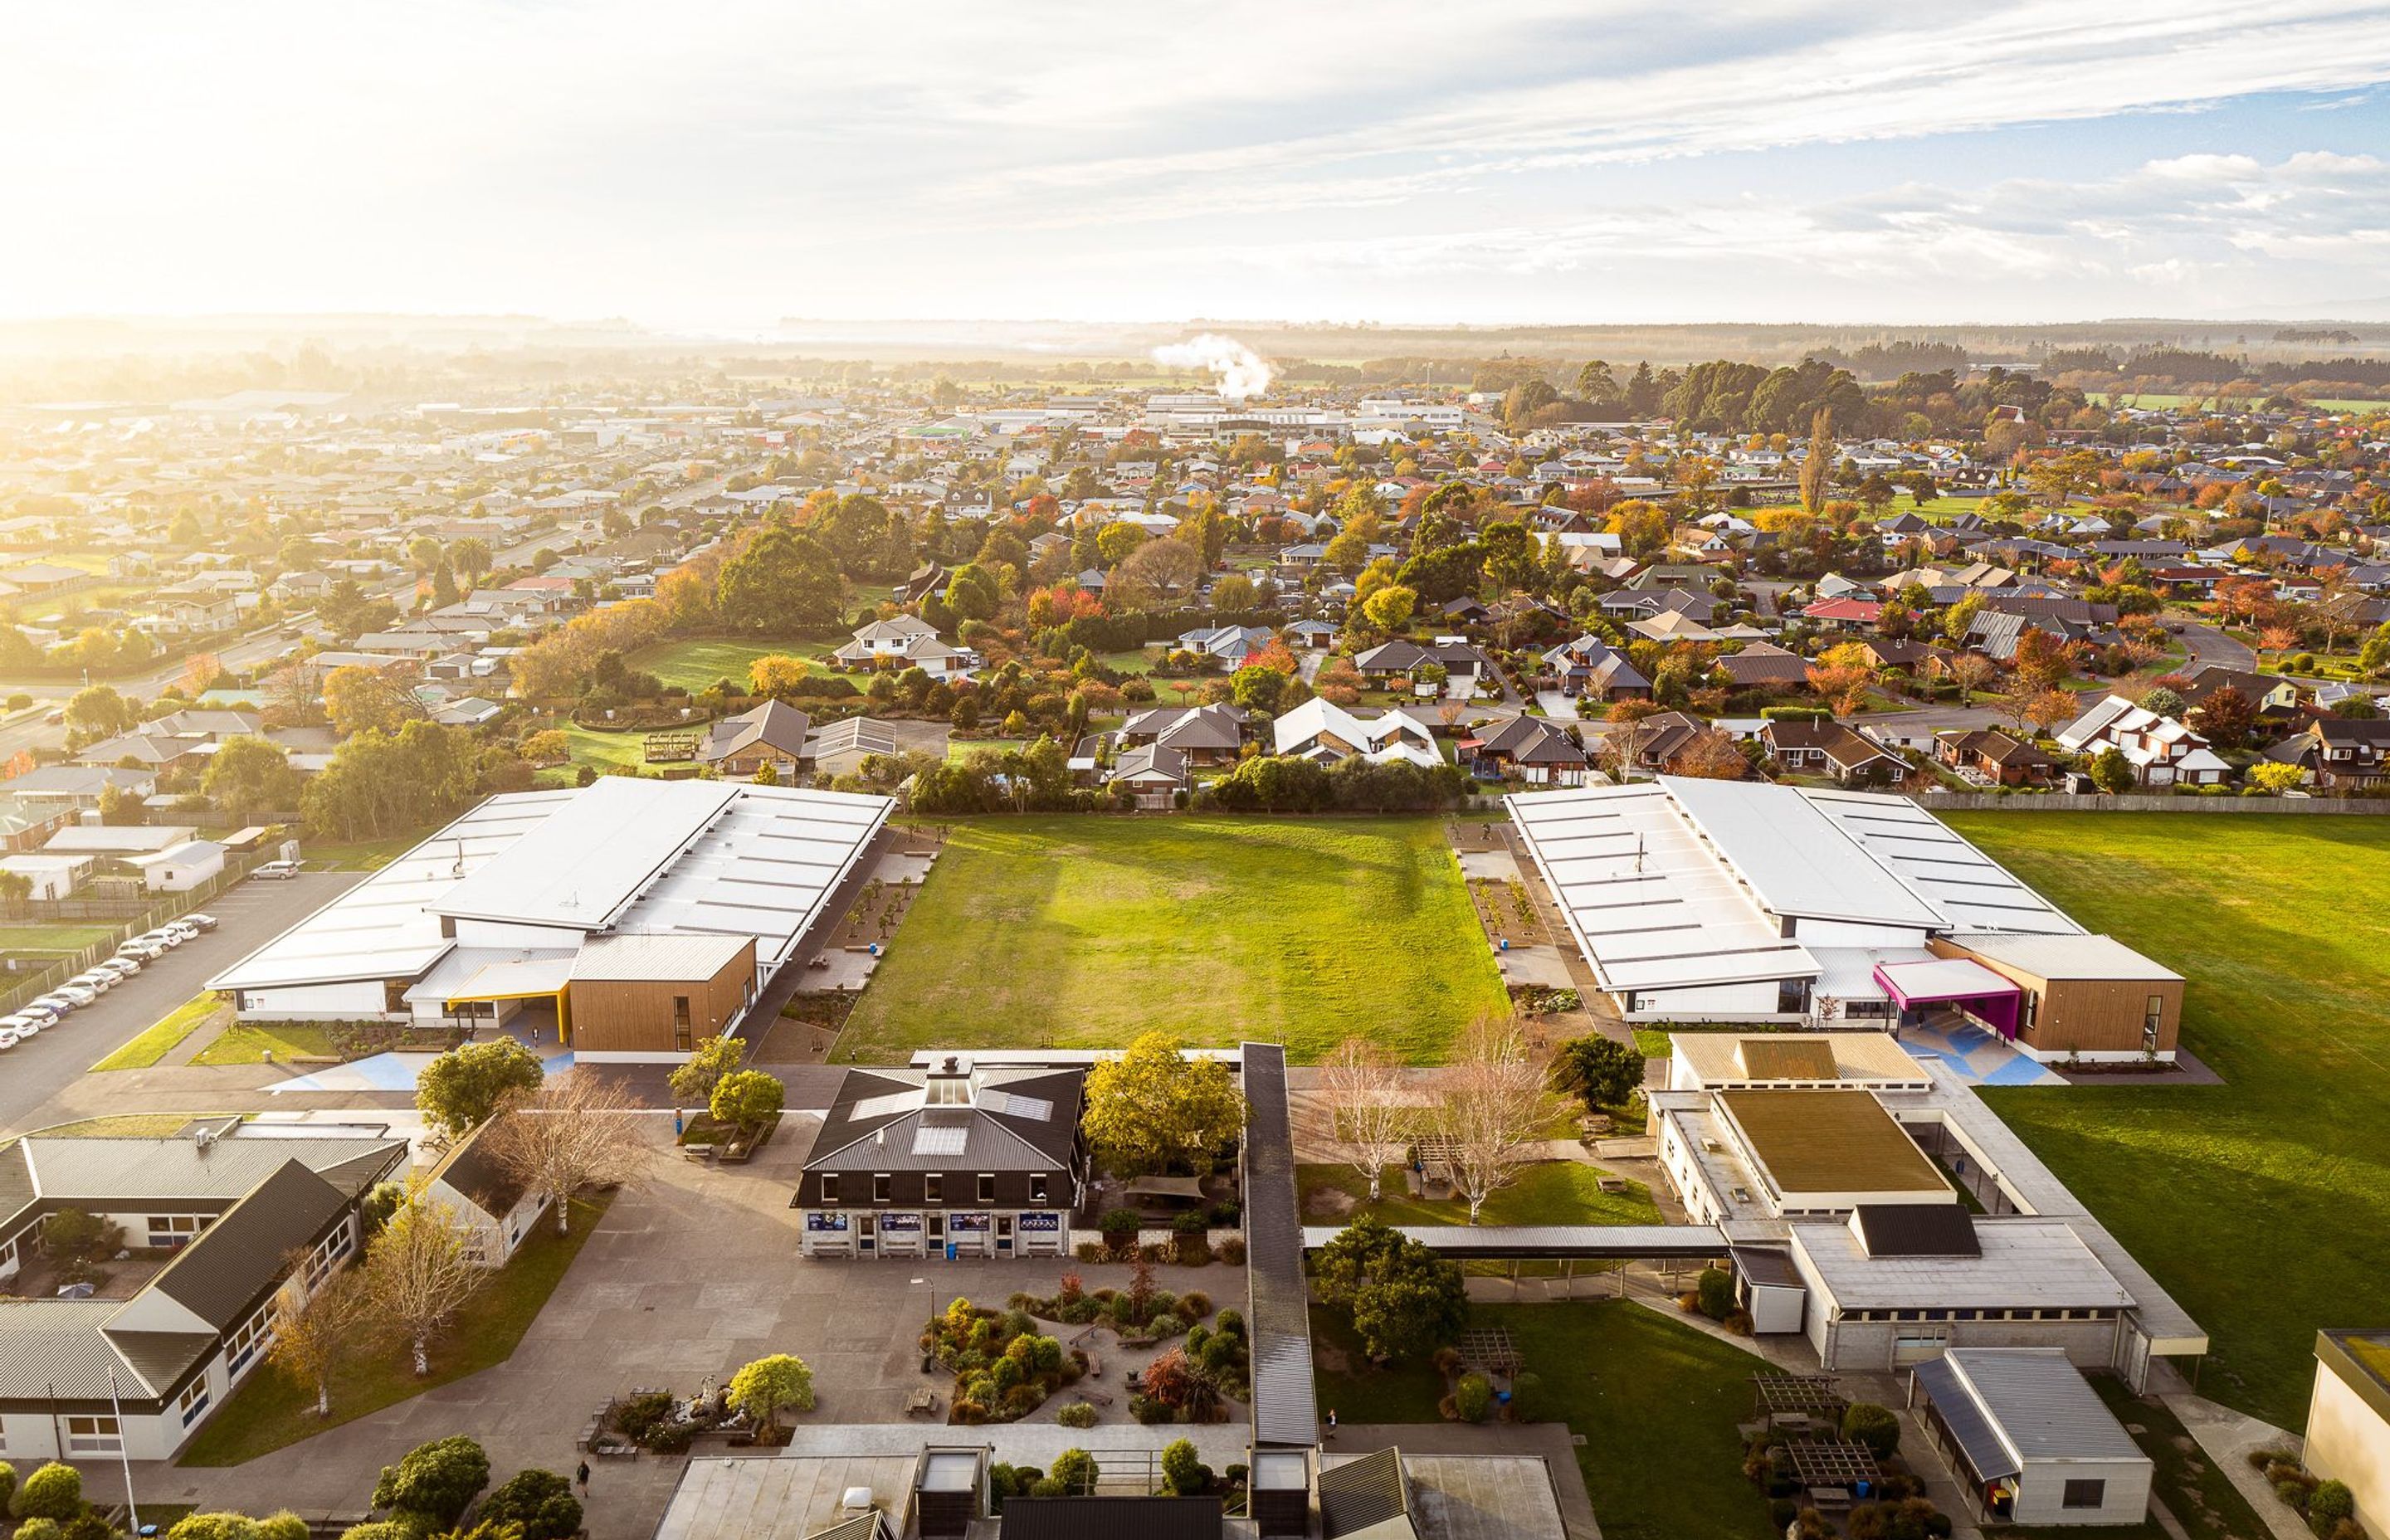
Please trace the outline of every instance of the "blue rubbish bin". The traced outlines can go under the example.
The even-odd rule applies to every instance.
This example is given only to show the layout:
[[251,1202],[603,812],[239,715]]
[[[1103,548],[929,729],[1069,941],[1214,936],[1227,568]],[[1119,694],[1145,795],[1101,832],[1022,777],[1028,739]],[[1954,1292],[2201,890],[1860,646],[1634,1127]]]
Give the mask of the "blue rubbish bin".
[[945,1258],[950,1262],[957,1260],[958,1255],[957,1243],[950,1239],[945,1244]]

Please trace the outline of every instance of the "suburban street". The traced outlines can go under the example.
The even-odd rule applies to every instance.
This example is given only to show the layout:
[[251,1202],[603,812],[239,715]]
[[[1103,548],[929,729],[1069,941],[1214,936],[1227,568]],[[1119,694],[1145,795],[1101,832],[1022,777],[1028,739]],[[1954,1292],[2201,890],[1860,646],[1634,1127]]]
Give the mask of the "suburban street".
[[174,950],[40,1035],[0,1055],[0,1137],[82,1117],[150,1110],[137,1095],[142,1072],[130,1071],[86,1078],[87,1069],[200,993],[204,981],[363,879],[354,873],[324,873],[281,881],[249,880],[218,895],[204,907],[221,927]]

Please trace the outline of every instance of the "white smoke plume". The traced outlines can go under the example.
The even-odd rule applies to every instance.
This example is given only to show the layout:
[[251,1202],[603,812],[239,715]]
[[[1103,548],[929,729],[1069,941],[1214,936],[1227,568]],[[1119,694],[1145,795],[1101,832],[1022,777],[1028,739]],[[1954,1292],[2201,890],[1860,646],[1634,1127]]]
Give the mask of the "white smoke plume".
[[1199,368],[1212,373],[1220,396],[1230,402],[1240,403],[1264,395],[1273,376],[1272,366],[1250,348],[1231,338],[1206,332],[1186,341],[1153,348],[1150,356],[1166,368]]

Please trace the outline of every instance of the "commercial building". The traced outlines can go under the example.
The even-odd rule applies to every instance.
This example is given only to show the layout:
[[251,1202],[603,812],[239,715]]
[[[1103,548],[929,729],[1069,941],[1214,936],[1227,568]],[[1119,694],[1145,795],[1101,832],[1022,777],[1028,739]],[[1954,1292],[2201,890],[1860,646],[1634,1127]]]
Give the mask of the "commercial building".
[[1980,1520],[2035,1525],[2124,1525],[2142,1523],[2148,1512],[2154,1466],[2065,1355],[2058,1350],[1960,1348],[1916,1367],[1910,1375],[1909,1406],[1968,1494]]
[[1630,1020],[1746,1021],[1892,1030],[1931,1020],[1972,1022],[2039,1060],[2172,1059],[2180,1018],[2181,977],[2078,924],[1914,802],[1897,796],[1662,776],[1656,781],[1510,796],[1506,803],[1597,981]]
[[167,1260],[127,1298],[46,1297],[0,1300],[0,1450],[15,1462],[126,1456],[140,1460],[170,1459],[208,1415],[261,1365],[273,1339],[276,1300],[289,1288],[311,1292],[362,1245],[361,1200],[406,1159],[405,1139],[366,1136],[282,1137],[223,1119],[161,1139],[27,1136],[0,1151],[0,1280],[20,1288],[35,1262],[37,1228],[52,1214],[73,1209],[120,1226],[129,1259],[101,1264],[121,1272]]
[[773,786],[605,777],[584,789],[495,796],[209,982],[231,994],[243,1019],[497,1023],[532,1010],[585,1060],[676,1061],[706,1038],[730,1030],[831,912],[874,851],[893,804],[888,799]]
[[1068,1251],[1070,1215],[1083,1199],[1087,1163],[1079,1133],[1085,1072],[1079,1068],[979,1066],[963,1055],[941,1055],[926,1069],[850,1070],[816,1140],[791,1205],[802,1211],[801,1250],[805,1256],[957,1257],[1061,1256]]

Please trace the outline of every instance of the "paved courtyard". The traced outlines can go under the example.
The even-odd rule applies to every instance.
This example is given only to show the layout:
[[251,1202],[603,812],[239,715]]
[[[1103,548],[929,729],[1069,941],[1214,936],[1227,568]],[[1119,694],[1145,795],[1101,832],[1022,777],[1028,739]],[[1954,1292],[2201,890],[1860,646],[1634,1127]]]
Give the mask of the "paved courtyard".
[[[744,1167],[697,1166],[663,1149],[644,1184],[621,1193],[513,1356],[500,1365],[239,1467],[217,1469],[136,1465],[136,1487],[145,1501],[361,1512],[379,1469],[420,1443],[462,1432],[484,1443],[498,1481],[529,1465],[570,1472],[580,1458],[574,1442],[591,1415],[615,1395],[642,1387],[690,1393],[768,1353],[794,1353],[813,1367],[819,1406],[807,1424],[894,1423],[892,1435],[915,1446],[940,1435],[943,1425],[903,1416],[906,1393],[927,1383],[945,1397],[949,1377],[920,1374],[918,1335],[932,1307],[962,1294],[1000,1307],[1012,1291],[1051,1293],[1062,1271],[1081,1271],[1090,1288],[1124,1284],[1129,1269],[1061,1260],[809,1262],[797,1256],[798,1231],[787,1201],[817,1123],[813,1114],[792,1114],[755,1161]],[[648,1540],[680,1474],[683,1459],[645,1457],[596,1460],[589,1529],[594,1540]],[[1222,1306],[1243,1304],[1244,1271],[1218,1264],[1204,1269],[1156,1268],[1159,1285],[1176,1292],[1201,1288]],[[1102,1385],[1125,1405],[1118,1370],[1108,1359]],[[86,1479],[104,1484],[115,1472],[94,1466]],[[709,1441],[697,1454],[726,1452]],[[669,1126],[657,1119],[660,1147]]]

